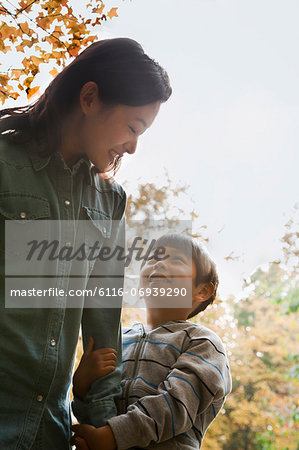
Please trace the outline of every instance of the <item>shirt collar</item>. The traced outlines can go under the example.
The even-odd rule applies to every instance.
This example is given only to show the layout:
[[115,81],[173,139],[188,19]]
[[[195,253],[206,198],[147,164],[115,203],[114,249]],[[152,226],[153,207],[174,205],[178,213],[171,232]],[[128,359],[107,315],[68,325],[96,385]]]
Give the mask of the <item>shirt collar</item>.
[[[50,160],[54,164],[58,164],[67,168],[68,168],[60,152],[55,152],[49,155],[44,156],[35,152],[29,152],[30,160],[31,158],[32,165],[35,171],[39,171],[47,167],[50,163]],[[93,165],[86,155],[84,155],[73,165],[72,170],[73,174],[77,173],[82,165],[88,170],[89,180],[92,185],[92,171]]]

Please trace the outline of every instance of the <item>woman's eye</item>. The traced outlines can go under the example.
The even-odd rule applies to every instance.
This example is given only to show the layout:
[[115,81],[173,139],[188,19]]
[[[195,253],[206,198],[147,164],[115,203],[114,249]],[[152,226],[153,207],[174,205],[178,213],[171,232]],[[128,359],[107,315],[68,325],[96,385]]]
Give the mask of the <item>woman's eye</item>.
[[136,134],[136,131],[133,127],[129,126],[130,131],[134,134]]

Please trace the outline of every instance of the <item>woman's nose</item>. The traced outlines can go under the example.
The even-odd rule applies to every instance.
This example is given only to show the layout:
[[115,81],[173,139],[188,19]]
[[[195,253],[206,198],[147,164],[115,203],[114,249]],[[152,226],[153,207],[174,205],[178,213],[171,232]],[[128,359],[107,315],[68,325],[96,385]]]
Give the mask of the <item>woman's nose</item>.
[[137,138],[136,140],[128,142],[125,146],[126,150],[125,151],[130,154],[134,154],[136,150],[137,146]]

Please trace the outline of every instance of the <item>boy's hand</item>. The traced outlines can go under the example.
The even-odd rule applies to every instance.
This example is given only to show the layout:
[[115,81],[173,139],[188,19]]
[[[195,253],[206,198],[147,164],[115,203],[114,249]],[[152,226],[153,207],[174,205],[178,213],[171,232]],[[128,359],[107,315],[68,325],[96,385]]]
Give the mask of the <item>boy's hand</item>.
[[117,445],[113,433],[109,425],[103,426],[105,427],[96,428],[90,425],[72,425],[71,430],[76,434],[71,438],[70,442],[73,446],[74,444],[78,450],[117,450]]
[[70,443],[73,445],[71,446],[75,445],[76,450],[90,450],[90,449],[84,439],[78,436],[74,436],[70,439]]
[[91,336],[86,347],[78,367],[73,376],[73,392],[75,396],[82,400],[83,400],[91,385],[95,380],[115,370],[116,362],[116,356],[117,352],[112,348],[103,348],[93,351],[94,341]]

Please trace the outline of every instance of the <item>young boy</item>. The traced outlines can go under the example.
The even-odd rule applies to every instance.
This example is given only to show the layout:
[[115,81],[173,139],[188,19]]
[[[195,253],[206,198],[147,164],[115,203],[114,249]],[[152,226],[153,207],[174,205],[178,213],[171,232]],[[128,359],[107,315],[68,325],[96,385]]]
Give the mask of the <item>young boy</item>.
[[[208,328],[186,321],[206,308],[215,299],[218,283],[216,267],[207,254],[195,241],[181,235],[175,234],[161,236],[154,246],[165,249],[165,259],[153,257],[142,263],[140,275],[140,290],[149,294],[144,296],[146,304],[147,326],[135,321],[131,328],[123,329],[123,355],[122,396],[117,403],[118,415],[108,420],[106,427],[96,428],[87,425],[73,425],[72,430],[76,433],[70,441],[79,449],[104,450],[137,448],[182,449],[200,448],[205,432],[222,407],[226,396],[231,391],[231,375],[224,347],[219,337]],[[74,412],[80,422],[80,398],[82,401],[91,384],[96,378],[114,370],[116,354],[113,349],[102,349],[92,352],[93,343],[91,339],[73,379],[75,400],[73,404]],[[172,307],[177,292],[191,294],[192,305],[185,296],[183,306]],[[166,296],[165,291],[172,292],[173,296]]]

